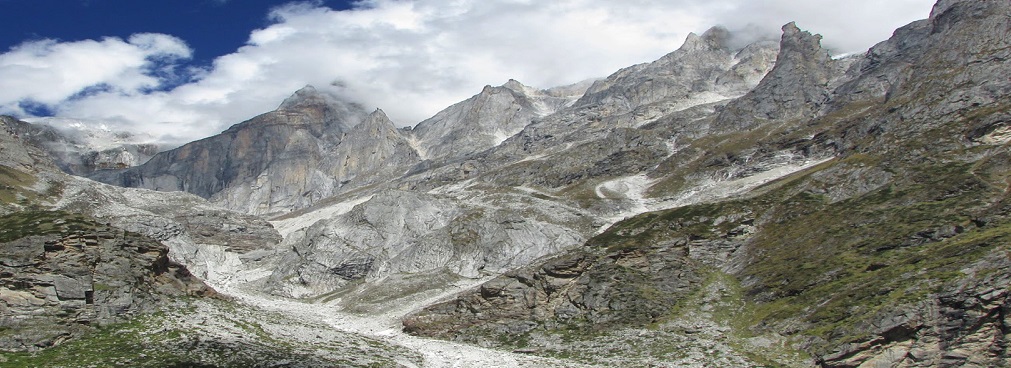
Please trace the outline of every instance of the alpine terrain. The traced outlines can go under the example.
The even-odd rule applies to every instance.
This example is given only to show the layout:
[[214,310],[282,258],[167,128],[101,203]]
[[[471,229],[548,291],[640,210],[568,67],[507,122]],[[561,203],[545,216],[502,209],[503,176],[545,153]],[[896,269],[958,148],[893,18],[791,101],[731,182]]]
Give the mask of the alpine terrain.
[[1011,1],[939,0],[928,18],[906,25],[862,55],[834,57],[815,35],[790,22],[779,39],[739,45],[739,36],[720,26],[689,36],[681,47],[653,62],[631,66],[596,80],[541,90],[514,80],[484,90],[411,127],[398,128],[385,114],[307,85],[269,111],[210,137],[166,150],[139,134],[76,131],[72,121],[24,121],[1,116],[0,155],[0,366],[289,367],[500,367],[994,367],[1011,365],[1011,65]]

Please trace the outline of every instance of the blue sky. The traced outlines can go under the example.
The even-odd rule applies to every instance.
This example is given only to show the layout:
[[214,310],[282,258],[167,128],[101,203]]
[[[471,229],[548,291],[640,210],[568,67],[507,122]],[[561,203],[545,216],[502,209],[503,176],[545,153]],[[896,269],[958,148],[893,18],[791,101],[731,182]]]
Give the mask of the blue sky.
[[[173,35],[182,39],[194,50],[193,63],[209,63],[216,57],[233,52],[246,43],[251,30],[269,26],[268,14],[271,8],[291,2],[283,0],[174,0],[156,1],[134,0],[0,0],[0,8],[4,17],[4,32],[0,32],[0,48],[5,50],[27,40],[48,38],[70,41],[86,39],[98,39],[109,36],[126,38],[135,33],[160,33]],[[351,1],[319,1],[319,3],[330,8],[340,10],[351,8]]]
[[781,25],[795,20],[800,28],[824,35],[823,44],[838,53],[860,52],[889,37],[895,28],[928,16],[934,0],[551,0],[363,0],[355,2],[323,0],[297,2],[257,0],[0,0],[5,29],[0,34],[0,113],[26,118],[43,115],[83,119],[118,129],[141,131],[175,141],[201,138],[276,107],[284,98],[307,84],[370,108],[381,107],[399,125],[413,125],[450,105],[479,92],[486,85],[501,85],[511,78],[535,87],[548,88],[606,76],[626,66],[652,61],[680,47],[689,32],[700,32],[719,24],[745,37],[778,39]]

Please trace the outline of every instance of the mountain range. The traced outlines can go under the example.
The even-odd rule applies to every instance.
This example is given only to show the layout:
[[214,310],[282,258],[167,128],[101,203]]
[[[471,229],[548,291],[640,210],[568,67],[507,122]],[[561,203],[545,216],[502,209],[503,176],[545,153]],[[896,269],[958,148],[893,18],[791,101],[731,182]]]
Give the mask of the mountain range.
[[939,0],[929,18],[906,25],[862,55],[834,57],[821,46],[821,37],[787,23],[779,41],[765,40],[741,46],[726,28],[714,27],[653,62],[627,67],[605,78],[543,90],[512,81],[485,89],[410,128],[397,128],[381,109],[371,110],[306,85],[272,110],[207,138],[164,151],[134,134],[81,134],[3,116],[0,201],[0,297],[1,365],[266,366],[655,366],[986,367],[1010,365],[1011,313],[1011,156],[1011,63],[1011,3],[985,0]]

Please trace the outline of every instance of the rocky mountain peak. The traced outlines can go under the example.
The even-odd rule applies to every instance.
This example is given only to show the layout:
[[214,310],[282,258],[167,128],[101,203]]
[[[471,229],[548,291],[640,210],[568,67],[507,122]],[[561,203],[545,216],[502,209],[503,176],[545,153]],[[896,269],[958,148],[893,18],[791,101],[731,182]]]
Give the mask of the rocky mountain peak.
[[378,108],[369,114],[361,124],[352,129],[358,130],[371,131],[377,134],[383,131],[395,131],[396,129],[395,124],[393,123],[382,109]]
[[570,105],[579,97],[588,83],[582,83],[550,90],[541,90],[525,85],[515,79],[511,79],[501,86],[485,86],[479,94],[445,109],[434,116],[418,124],[412,132],[422,157],[427,159],[446,158],[458,158],[477,153],[497,145],[519,132],[536,118],[547,116]]
[[933,19],[939,15],[943,13],[953,6],[954,4],[966,1],[967,0],[938,0],[932,8],[930,15],[930,18]]
[[268,113],[270,116],[265,119],[255,119],[232,126],[229,130],[244,126],[254,121],[264,120],[255,124],[263,124],[265,120],[273,124],[283,122],[287,124],[312,126],[313,134],[318,136],[324,134],[328,131],[337,132],[345,131],[359,122],[366,115],[361,106],[328,93],[317,89],[311,85],[306,85],[284,100],[274,112]]
[[533,87],[527,86],[514,79],[509,79],[505,84],[498,86],[486,85],[478,96],[488,96],[500,93],[508,93],[517,95],[517,97],[521,98],[525,96],[530,96],[538,94],[539,91]]
[[524,93],[526,89],[528,89],[529,88],[520,82],[514,79],[509,79],[502,87],[518,92]]
[[797,26],[795,22],[790,22],[782,27],[783,34],[781,40],[781,57],[784,52],[789,53],[796,53],[805,56],[811,57],[817,60],[826,59],[830,59],[831,55],[827,51],[822,48],[821,43],[822,36],[818,34],[811,34],[810,32],[802,30]]
[[291,109],[303,106],[324,104],[327,102],[327,98],[312,85],[306,85],[287,98],[279,105],[278,109]]
[[678,50],[686,52],[691,51],[716,50],[725,50],[729,49],[729,41],[731,37],[730,31],[721,26],[715,26],[704,32],[701,36],[694,33],[689,33],[684,43]]
[[795,23],[791,22],[783,26],[780,48],[775,65],[756,87],[739,99],[727,105],[717,118],[714,128],[718,131],[737,130],[770,120],[810,117],[828,101],[831,93],[829,85],[839,71],[829,52],[821,46],[821,36],[800,29]]

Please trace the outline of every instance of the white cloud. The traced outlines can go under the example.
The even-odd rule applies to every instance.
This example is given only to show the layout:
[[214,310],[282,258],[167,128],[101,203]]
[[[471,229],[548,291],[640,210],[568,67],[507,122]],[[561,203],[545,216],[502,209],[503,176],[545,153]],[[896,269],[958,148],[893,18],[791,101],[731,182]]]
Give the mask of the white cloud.
[[28,42],[15,47],[0,56],[0,80],[4,81],[4,88],[0,89],[0,104],[7,105],[26,99],[45,104],[57,104],[89,87],[100,86],[104,89],[127,93],[146,88],[157,88],[161,80],[144,73],[145,69],[156,64],[155,59],[166,61],[190,57],[191,51],[181,39],[159,34],[136,34],[127,41],[117,38],[107,38],[100,41],[90,40],[60,43],[53,40],[44,40]]
[[271,109],[305,83],[346,95],[370,108],[381,107],[400,125],[412,125],[449,105],[477,93],[486,84],[502,84],[511,77],[534,86],[549,87],[607,75],[623,67],[655,59],[679,47],[688,32],[700,32],[715,24],[776,36],[781,25],[796,20],[800,27],[825,36],[824,43],[839,52],[860,51],[887,37],[894,28],[928,15],[932,0],[858,0],[842,2],[834,0],[570,0],[548,1],[518,0],[366,0],[352,10],[336,11],[320,6],[318,2],[299,2],[277,8],[268,16],[274,24],[251,32],[248,43],[233,53],[217,58],[207,70],[188,70],[191,81],[168,91],[151,91],[174,76],[177,59],[189,57],[190,51],[182,41],[166,35],[140,34],[126,41],[115,39],[61,43],[48,40],[23,44],[0,56],[0,79],[5,82],[0,94],[0,112],[24,113],[17,103],[26,99],[50,105],[62,116],[118,121],[157,134],[192,139],[218,132],[230,125]]
[[823,45],[839,53],[860,52],[889,37],[893,30],[915,20],[927,18],[935,0],[842,1],[834,0],[754,0],[750,1],[736,0],[694,0],[699,4],[706,4],[702,8],[707,17],[715,20],[731,29],[744,28],[749,25],[756,29],[766,32],[779,32],[779,26],[791,21],[796,21],[799,27],[824,36]]

